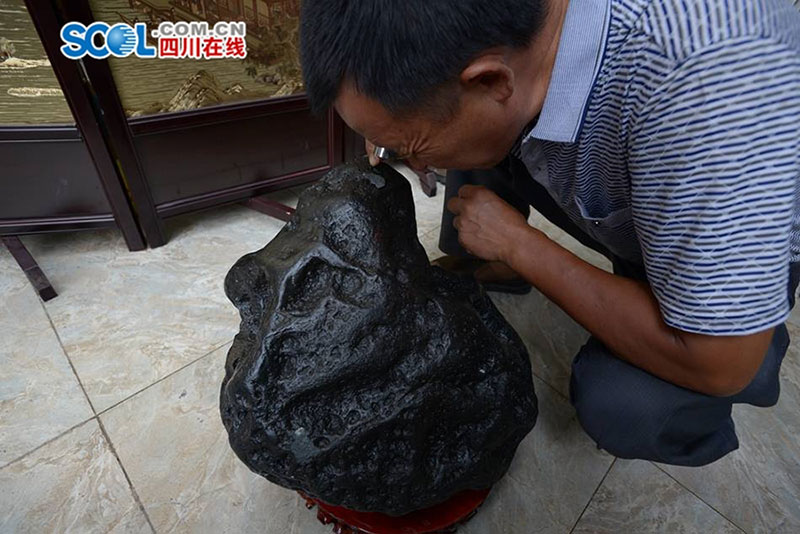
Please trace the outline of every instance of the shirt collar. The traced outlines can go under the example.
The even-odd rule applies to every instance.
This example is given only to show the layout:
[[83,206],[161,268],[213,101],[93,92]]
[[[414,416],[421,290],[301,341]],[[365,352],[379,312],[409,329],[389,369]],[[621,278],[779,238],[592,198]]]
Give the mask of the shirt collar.
[[567,10],[551,79],[542,109],[535,127],[525,136],[523,143],[533,139],[570,143],[575,142],[582,125],[590,94],[600,69],[605,51],[610,20],[611,0],[570,0]]

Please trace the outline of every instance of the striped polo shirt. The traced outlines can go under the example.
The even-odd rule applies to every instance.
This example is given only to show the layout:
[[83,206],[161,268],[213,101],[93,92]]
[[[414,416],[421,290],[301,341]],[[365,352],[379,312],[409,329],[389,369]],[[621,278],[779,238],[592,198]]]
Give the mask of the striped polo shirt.
[[800,262],[800,15],[790,0],[572,0],[569,4],[548,93],[536,125],[521,139],[520,156],[530,172],[578,226],[621,258],[643,264],[666,324],[684,331],[716,335],[740,335],[758,332],[782,323],[790,312],[787,291],[790,262]]

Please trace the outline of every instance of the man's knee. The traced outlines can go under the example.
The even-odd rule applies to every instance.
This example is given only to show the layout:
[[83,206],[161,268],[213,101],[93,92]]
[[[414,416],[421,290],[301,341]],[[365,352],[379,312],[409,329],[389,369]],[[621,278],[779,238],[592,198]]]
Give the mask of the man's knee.
[[612,355],[600,342],[592,338],[579,352],[573,362],[570,386],[570,398],[582,426],[587,433],[600,447],[617,456],[630,457],[658,432],[659,421],[665,420],[669,409],[642,389],[641,384],[628,383],[624,366],[628,365]]
[[733,402],[740,403],[746,403],[761,407],[771,407],[777,403],[780,392],[780,385],[779,381],[781,365],[789,346],[790,338],[786,326],[782,324],[776,327],[769,348],[759,369],[750,384],[741,392],[732,398]]
[[666,382],[617,358],[598,340],[592,338],[581,349],[573,362],[570,389],[571,400],[583,428],[599,447],[618,457],[646,459],[681,465],[702,465],[713,461],[739,446],[730,416],[731,406],[730,402],[693,392]]

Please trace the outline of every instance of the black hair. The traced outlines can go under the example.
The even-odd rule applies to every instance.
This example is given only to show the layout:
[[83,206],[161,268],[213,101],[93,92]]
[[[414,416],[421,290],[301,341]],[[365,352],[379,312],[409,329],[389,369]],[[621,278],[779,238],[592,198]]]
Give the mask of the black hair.
[[483,51],[498,46],[526,48],[541,26],[546,15],[547,0],[303,0],[301,4],[300,53],[305,86],[313,110],[318,114],[332,104],[345,80],[353,83],[359,92],[377,101],[393,114],[415,111],[441,103],[436,101],[439,90],[455,80],[468,64]]

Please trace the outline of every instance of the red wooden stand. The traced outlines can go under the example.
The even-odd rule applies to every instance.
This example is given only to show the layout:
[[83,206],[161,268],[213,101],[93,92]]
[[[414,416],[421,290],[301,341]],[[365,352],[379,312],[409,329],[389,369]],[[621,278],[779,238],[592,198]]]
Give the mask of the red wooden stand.
[[334,534],[450,534],[456,532],[457,528],[473,517],[490,492],[486,490],[467,490],[456,495],[444,503],[402,516],[396,517],[378,513],[358,512],[327,504],[298,492],[306,501],[306,508],[318,507],[317,518],[325,525],[332,524]]

